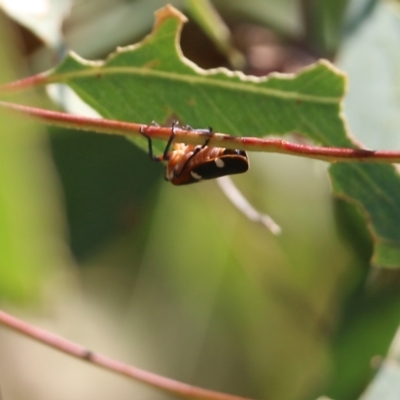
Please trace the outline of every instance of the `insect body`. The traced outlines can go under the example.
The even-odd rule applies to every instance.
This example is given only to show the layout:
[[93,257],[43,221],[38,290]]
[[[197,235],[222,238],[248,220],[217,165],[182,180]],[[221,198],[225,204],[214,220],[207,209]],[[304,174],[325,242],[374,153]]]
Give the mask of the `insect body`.
[[[207,147],[210,137],[209,136],[203,145],[188,145],[181,143],[173,144],[173,149],[170,151],[175,135],[175,130],[176,122],[171,127],[171,134],[163,154],[159,156],[154,156],[153,154],[151,138],[146,135],[141,128],[140,133],[147,138],[150,158],[154,161],[166,161],[167,163],[165,174],[165,179],[175,185],[182,185],[199,182],[200,180],[212,179],[224,176],[246,172],[249,167],[249,161],[245,151],[214,147]],[[211,135],[212,131],[210,127],[207,134]]]

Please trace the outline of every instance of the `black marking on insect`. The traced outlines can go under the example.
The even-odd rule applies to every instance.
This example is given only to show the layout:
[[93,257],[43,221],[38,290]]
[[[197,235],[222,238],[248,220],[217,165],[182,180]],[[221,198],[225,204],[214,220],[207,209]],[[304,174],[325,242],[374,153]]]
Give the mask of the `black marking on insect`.
[[[228,175],[243,173],[249,169],[249,160],[245,151],[237,149],[236,150],[216,147],[208,147],[208,143],[212,134],[212,128],[194,130],[200,133],[204,133],[208,136],[203,145],[188,145],[181,143],[173,143],[173,150],[170,150],[175,136],[175,132],[177,123],[173,122],[171,130],[171,134],[164,151],[162,155],[154,157],[151,138],[146,134],[141,126],[139,131],[148,141],[148,150],[151,160],[156,161],[166,161],[167,163],[165,174],[165,179],[175,185],[182,185],[194,183],[204,180],[213,179]],[[193,129],[188,126],[184,129]]]

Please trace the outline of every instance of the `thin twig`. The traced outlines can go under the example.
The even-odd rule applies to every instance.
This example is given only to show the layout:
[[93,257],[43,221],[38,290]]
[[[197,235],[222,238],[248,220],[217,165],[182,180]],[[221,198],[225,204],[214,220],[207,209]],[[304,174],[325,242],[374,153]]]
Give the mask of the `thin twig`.
[[40,86],[49,83],[49,78],[50,74],[47,72],[43,72],[45,73],[40,73],[32,76],[1,85],[0,86],[0,91],[5,93],[18,91],[35,87],[36,86]]
[[279,225],[268,215],[261,212],[254,208],[253,206],[236,186],[228,175],[217,179],[217,183],[222,191],[231,203],[250,220],[262,224],[274,234],[277,235],[281,233],[281,229]]
[[[280,139],[264,139],[253,137],[236,137],[221,133],[213,133],[209,139],[208,145],[210,146],[261,152],[277,153],[322,160],[333,163],[338,162],[400,163],[400,151],[378,151],[355,148],[325,147],[315,146],[293,143]],[[168,140],[171,134],[171,129],[166,127],[126,122],[115,120],[79,116],[1,101],[0,106],[18,112],[34,117],[43,122],[51,125],[101,133],[140,137],[139,131],[140,127],[152,139]],[[176,130],[176,141],[188,144],[203,144],[206,133],[200,133],[195,130],[180,128]]]
[[91,351],[78,344],[74,343],[54,334],[39,328],[23,321],[0,310],[0,323],[7,327],[41,343],[72,356],[108,370],[170,393],[190,399],[203,400],[251,400],[251,399],[227,394],[197,387],[158,375],[118,361]]

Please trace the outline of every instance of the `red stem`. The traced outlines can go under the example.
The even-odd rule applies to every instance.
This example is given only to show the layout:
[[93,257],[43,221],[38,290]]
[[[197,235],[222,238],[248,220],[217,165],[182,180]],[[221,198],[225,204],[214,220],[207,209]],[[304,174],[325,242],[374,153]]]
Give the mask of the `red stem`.
[[86,361],[110,371],[117,373],[136,380],[151,386],[189,399],[206,400],[252,400],[250,399],[205,389],[193,386],[146,371],[93,352],[79,345],[54,334],[34,326],[4,312],[0,310],[0,323],[9,328],[37,341],[69,355]]
[[[322,147],[293,143],[280,139],[263,139],[251,137],[236,137],[220,133],[214,133],[210,139],[209,144],[211,146],[252,151],[278,153],[299,156],[333,162],[351,162],[400,163],[400,151],[378,151],[354,148]],[[171,128],[98,118],[92,118],[73,115],[62,112],[57,112],[39,108],[31,107],[0,101],[0,106],[32,116],[47,124],[83,130],[95,131],[100,133],[133,136],[138,136],[141,126],[146,134],[155,139],[168,140],[171,134]],[[177,129],[176,134],[177,141],[184,143],[204,144],[204,133],[183,129]]]
[[48,83],[48,73],[42,73],[35,75],[15,81],[1,85],[0,86],[0,91],[3,92],[11,92],[24,89],[33,87],[37,85],[42,85]]

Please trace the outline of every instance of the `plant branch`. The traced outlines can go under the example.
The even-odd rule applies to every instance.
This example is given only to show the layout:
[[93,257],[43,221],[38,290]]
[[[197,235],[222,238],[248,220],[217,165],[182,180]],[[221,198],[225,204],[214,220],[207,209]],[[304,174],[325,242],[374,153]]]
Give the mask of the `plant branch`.
[[224,176],[217,179],[217,183],[220,188],[229,201],[243,214],[250,220],[257,223],[260,223],[268,229],[275,235],[279,235],[281,233],[281,229],[279,225],[268,215],[257,210],[247,199],[242,193],[235,185],[232,180],[229,176]]
[[51,83],[48,77],[49,74],[47,72],[43,73],[40,73],[32,76],[8,83],[0,85],[0,91],[5,93],[9,92],[13,92],[30,88],[46,84]]
[[78,344],[74,343],[54,334],[34,326],[4,312],[0,310],[0,323],[9,328],[21,334],[69,355],[103,368],[110,371],[141,382],[164,391],[186,398],[196,400],[252,400],[241,397],[205,389],[190,385],[152,373],[112,359],[97,353],[91,351]]
[[[340,162],[395,163],[400,163],[400,151],[378,151],[355,148],[323,147],[293,143],[280,139],[264,139],[253,137],[236,137],[221,133],[212,133],[208,145],[212,146],[261,152],[277,153],[322,160],[333,163]],[[79,116],[6,102],[0,100],[0,106],[35,118],[44,123],[56,126],[96,132],[106,134],[113,134],[125,136],[140,136],[139,129],[141,128],[149,137],[167,141],[171,134],[171,128],[98,118],[94,118]],[[210,134],[189,129],[176,128],[176,141],[188,144],[204,144],[204,138]]]

